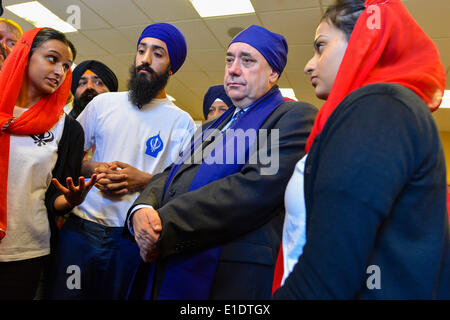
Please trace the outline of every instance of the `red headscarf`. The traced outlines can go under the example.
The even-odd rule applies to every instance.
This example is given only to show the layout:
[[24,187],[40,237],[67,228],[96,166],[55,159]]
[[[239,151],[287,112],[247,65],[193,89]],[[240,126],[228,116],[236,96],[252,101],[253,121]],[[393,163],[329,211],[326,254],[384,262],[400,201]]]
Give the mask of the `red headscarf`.
[[32,134],[41,134],[47,131],[57,123],[61,115],[69,94],[72,78],[72,72],[69,70],[64,81],[58,89],[53,93],[43,97],[33,106],[27,110],[20,116],[13,120],[13,110],[20,92],[24,75],[26,71],[31,47],[34,39],[37,34],[42,28],[36,28],[25,32],[14,47],[14,49],[5,61],[0,72],[0,173],[0,240],[5,236],[7,221],[7,191],[9,160],[10,138],[11,134],[25,135]]
[[[359,17],[350,38],[345,54],[328,98],[320,110],[315,120],[313,128],[307,142],[305,150],[308,152],[316,136],[320,133],[329,117],[344,98],[353,91],[366,85],[376,83],[396,83],[404,86],[414,91],[427,104],[431,111],[437,110],[441,102],[445,87],[445,72],[436,46],[409,14],[400,0],[366,0],[365,9]],[[280,250],[276,265],[273,287],[273,292],[279,287],[283,274],[283,264],[282,251]]]
[[332,88],[327,100],[321,108],[318,114],[306,145],[306,152],[308,152],[315,138],[321,131],[330,115],[344,98],[353,91],[366,85],[376,83],[396,83],[404,86],[412,90],[423,99],[432,111],[436,110],[441,102],[445,87],[445,71],[441,61],[439,53],[434,43],[414,20],[407,11],[400,0],[366,0],[365,5],[366,9],[361,14],[350,37],[349,43]]

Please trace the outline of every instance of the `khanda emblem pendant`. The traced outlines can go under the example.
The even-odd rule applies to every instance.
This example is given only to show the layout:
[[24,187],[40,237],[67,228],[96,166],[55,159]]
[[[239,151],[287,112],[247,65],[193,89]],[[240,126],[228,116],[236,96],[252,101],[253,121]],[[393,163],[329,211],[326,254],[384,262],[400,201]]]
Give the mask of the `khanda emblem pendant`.
[[146,145],[147,146],[146,153],[147,154],[155,158],[157,157],[159,152],[163,149],[164,145],[162,140],[160,137],[160,133],[158,133],[158,135],[151,137],[147,140]]
[[38,146],[46,145],[46,143],[51,142],[54,140],[54,136],[52,132],[45,132],[45,133],[38,135],[29,135],[34,139],[34,143]]

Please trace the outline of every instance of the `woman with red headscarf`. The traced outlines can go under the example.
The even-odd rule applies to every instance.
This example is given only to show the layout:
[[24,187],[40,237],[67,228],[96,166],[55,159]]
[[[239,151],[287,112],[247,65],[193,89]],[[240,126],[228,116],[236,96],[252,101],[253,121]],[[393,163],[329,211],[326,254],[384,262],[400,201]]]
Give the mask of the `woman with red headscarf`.
[[306,147],[307,155],[297,165],[286,192],[286,215],[283,233],[283,245],[275,276],[274,289],[283,280],[283,286],[274,293],[277,299],[428,299],[449,297],[449,227],[447,222],[445,161],[439,134],[430,112],[438,108],[445,86],[445,73],[436,47],[412,18],[399,0],[339,0],[327,10],[317,29],[314,44],[315,54],[305,67],[318,97],[326,100],[317,117]]
[[[63,109],[69,94],[72,76],[70,69],[76,54],[75,48],[63,33],[49,28],[42,28],[26,31],[6,60],[0,73],[0,183],[1,187],[0,194],[0,299],[33,299],[43,267],[43,257],[50,255],[50,232],[56,230],[55,221],[56,214],[63,214],[82,201],[96,179],[95,175],[89,182],[84,183],[84,178],[79,176],[83,150],[83,130],[77,122],[64,114]],[[79,178],[79,185],[75,186],[71,177]],[[61,185],[58,180],[67,182],[67,188]]]

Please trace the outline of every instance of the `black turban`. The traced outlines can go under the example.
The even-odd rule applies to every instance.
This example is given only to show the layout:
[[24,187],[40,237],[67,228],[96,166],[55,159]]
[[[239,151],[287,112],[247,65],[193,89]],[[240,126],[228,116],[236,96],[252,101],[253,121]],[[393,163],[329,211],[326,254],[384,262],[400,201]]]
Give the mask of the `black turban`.
[[77,65],[77,66],[73,71],[71,90],[72,94],[75,95],[79,82],[84,73],[88,70],[90,70],[98,76],[104,83],[110,92],[116,92],[118,89],[118,81],[116,76],[113,71],[104,64],[98,61],[94,60],[87,60]]
[[216,99],[218,98],[224,102],[229,108],[234,106],[231,100],[226,93],[224,87],[224,85],[217,85],[209,88],[204,97],[203,104],[203,112],[206,120],[209,112],[209,109]]

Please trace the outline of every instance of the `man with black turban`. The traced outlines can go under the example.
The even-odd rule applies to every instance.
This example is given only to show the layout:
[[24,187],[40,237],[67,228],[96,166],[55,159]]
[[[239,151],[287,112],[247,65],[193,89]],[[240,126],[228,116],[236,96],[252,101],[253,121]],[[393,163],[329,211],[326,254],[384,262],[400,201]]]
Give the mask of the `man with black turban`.
[[100,61],[92,60],[87,60],[77,65],[73,72],[71,91],[74,96],[73,106],[73,110],[68,114],[75,118],[83,111],[86,106],[93,98],[99,94],[107,92],[117,92],[118,88],[118,81],[116,76],[113,71]]
[[[140,260],[138,246],[133,242],[121,236],[127,211],[138,195],[154,175],[162,171],[172,163],[190,140],[194,129],[194,122],[188,113],[180,109],[167,98],[165,88],[169,77],[176,73],[183,63],[187,52],[186,41],[181,31],[171,24],[157,22],[144,29],[137,43],[137,54],[132,66],[128,92],[107,92],[94,97],[77,118],[85,133],[85,152],[95,146],[92,161],[84,160],[82,166],[82,173],[86,176],[96,173],[101,176],[82,204],[72,210],[60,233],[59,245],[56,257],[56,281],[53,297],[57,299],[122,299],[132,276],[132,269],[137,266]],[[68,280],[71,266],[77,266],[81,281],[78,287],[75,280],[68,286],[73,277]]]
[[218,118],[204,124],[202,133],[197,136],[172,167],[155,176],[131,207],[127,218],[128,230],[136,239],[143,260],[130,287],[130,299],[180,299],[184,300],[225,299],[270,299],[274,268],[281,237],[284,212],[284,191],[297,162],[303,157],[306,141],[312,127],[317,110],[309,104],[297,102],[285,102],[276,83],[286,64],[288,47],[284,37],[259,26],[252,26],[244,30],[233,39],[227,50],[224,83],[224,88],[234,105]]

